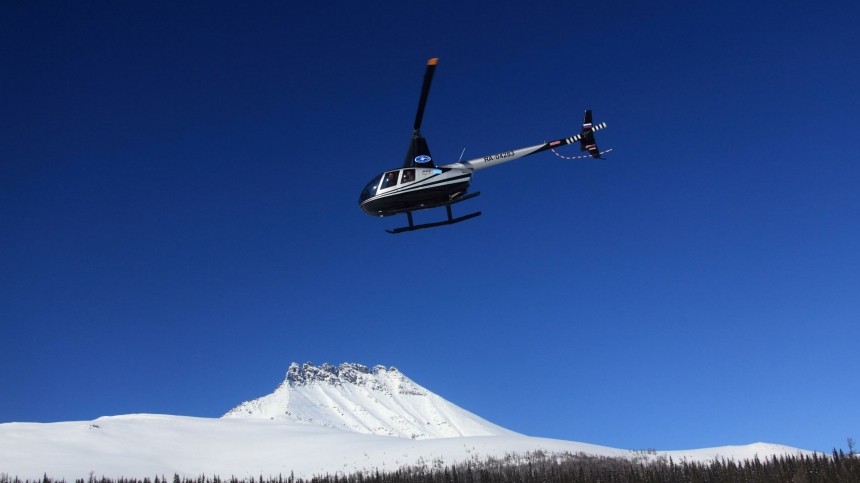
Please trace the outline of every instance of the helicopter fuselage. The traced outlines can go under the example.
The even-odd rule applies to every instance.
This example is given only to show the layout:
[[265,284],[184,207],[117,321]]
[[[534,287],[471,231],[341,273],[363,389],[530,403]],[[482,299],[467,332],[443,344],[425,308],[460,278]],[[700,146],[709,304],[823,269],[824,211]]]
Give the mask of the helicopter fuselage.
[[[508,150],[469,160],[453,163],[438,167],[433,160],[427,143],[420,130],[431,82],[439,58],[430,58],[427,63],[411,138],[402,167],[384,172],[374,178],[365,186],[359,198],[360,208],[369,215],[381,217],[403,213],[407,216],[408,226],[385,231],[398,233],[458,223],[481,215],[480,211],[456,217],[452,213],[452,205],[479,196],[479,192],[466,194],[474,172],[562,146],[579,142],[583,151],[588,151],[591,157],[601,159],[603,153],[598,150],[593,133],[606,127],[605,123],[593,124],[591,110],[585,110],[581,133],[572,136],[518,149]],[[448,216],[445,220],[419,224],[414,223],[412,212],[436,207],[445,207]]]
[[440,206],[448,203],[465,193],[471,181],[472,169],[441,167],[407,167],[388,171],[373,178],[366,186],[360,196],[359,203],[362,210],[371,216],[386,216]]

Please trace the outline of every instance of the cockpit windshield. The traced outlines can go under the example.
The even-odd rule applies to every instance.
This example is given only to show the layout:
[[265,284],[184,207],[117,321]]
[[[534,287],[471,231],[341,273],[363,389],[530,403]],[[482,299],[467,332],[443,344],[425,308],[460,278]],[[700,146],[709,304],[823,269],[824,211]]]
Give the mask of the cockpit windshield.
[[360,202],[370,198],[376,195],[377,189],[381,178],[377,175],[368,183],[362,192],[360,196]]
[[[416,180],[416,170],[412,168],[389,171],[379,176],[374,177],[366,186],[362,192],[360,198],[360,202],[376,196],[378,191],[394,187],[400,184],[411,183]],[[434,170],[434,174],[437,174]]]

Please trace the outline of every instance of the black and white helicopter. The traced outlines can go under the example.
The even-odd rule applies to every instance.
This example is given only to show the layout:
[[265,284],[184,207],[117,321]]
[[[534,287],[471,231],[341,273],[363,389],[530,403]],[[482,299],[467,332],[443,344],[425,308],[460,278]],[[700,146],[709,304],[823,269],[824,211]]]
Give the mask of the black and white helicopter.
[[[451,205],[476,197],[481,192],[467,193],[472,174],[477,171],[561,146],[579,142],[582,151],[587,151],[592,158],[604,159],[595,142],[594,132],[606,128],[606,123],[592,124],[592,112],[586,109],[581,132],[573,136],[518,149],[501,152],[482,157],[441,166],[434,165],[427,142],[420,132],[421,125],[431,83],[438,59],[433,57],[427,64],[411,139],[403,166],[376,176],[367,184],[360,196],[359,203],[362,210],[369,215],[381,217],[405,213],[408,219],[408,226],[386,231],[392,234],[457,223],[481,215],[480,211],[454,218],[452,214]],[[417,225],[413,222],[412,211],[446,206],[447,220]]]

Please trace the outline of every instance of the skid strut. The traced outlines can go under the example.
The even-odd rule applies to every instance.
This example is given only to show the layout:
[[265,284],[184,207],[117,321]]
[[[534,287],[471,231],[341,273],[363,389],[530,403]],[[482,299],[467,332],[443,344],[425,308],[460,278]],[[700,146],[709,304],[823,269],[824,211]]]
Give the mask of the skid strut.
[[480,211],[454,218],[452,212],[451,205],[478,196],[481,192],[476,192],[458,198],[448,202],[438,204],[433,207],[446,206],[447,219],[442,221],[415,225],[413,219],[411,210],[406,212],[408,222],[408,226],[397,228],[390,230],[386,230],[388,233],[395,234],[429,228],[453,224],[461,222],[481,215]]

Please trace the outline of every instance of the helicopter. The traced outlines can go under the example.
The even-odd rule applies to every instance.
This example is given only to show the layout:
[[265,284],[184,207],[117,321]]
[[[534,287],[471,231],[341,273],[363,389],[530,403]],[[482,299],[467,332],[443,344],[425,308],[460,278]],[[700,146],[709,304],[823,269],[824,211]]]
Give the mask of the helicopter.
[[[504,151],[468,160],[440,166],[435,165],[427,143],[420,130],[432,80],[439,58],[432,58],[427,61],[420,98],[413,126],[413,132],[402,168],[389,170],[371,179],[360,194],[359,201],[360,208],[368,215],[382,217],[406,213],[408,226],[385,231],[394,234],[458,223],[481,215],[480,211],[454,218],[451,205],[479,196],[480,192],[467,193],[474,172],[579,141],[581,151],[587,151],[588,155],[596,159],[605,159],[602,155],[610,150],[600,152],[595,141],[594,132],[606,128],[606,122],[593,124],[591,110],[586,110],[580,134],[518,149]],[[415,225],[412,214],[415,211],[445,206],[448,218],[441,221]]]

